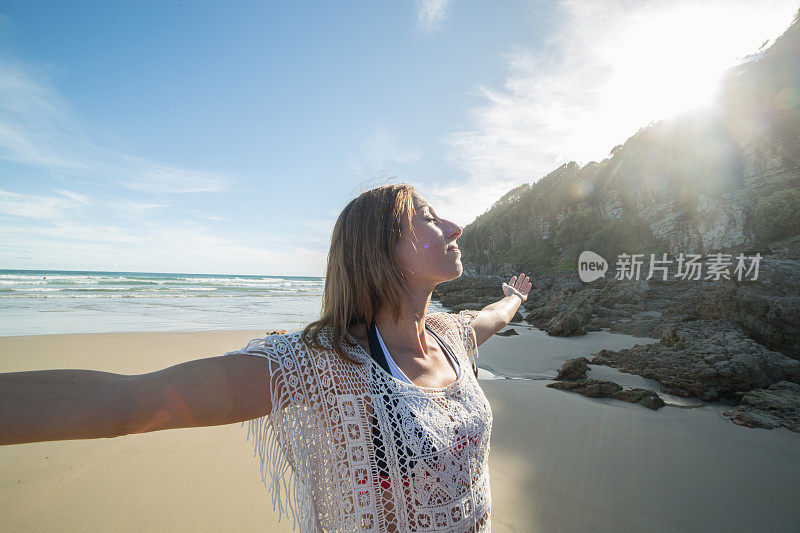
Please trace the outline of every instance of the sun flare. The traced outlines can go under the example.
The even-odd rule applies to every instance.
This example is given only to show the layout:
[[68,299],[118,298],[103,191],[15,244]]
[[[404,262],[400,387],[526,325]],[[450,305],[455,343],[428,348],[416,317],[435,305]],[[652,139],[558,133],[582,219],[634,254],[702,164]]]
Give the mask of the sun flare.
[[614,39],[610,40],[602,53],[611,59],[612,72],[606,85],[607,104],[617,110],[625,110],[633,118],[655,120],[709,104],[713,100],[720,78],[724,71],[757,51],[765,42],[765,36],[776,36],[785,29],[786,18],[776,16],[767,8],[757,13],[732,4],[726,9],[708,6],[687,6],[649,11],[646,16],[638,17]]

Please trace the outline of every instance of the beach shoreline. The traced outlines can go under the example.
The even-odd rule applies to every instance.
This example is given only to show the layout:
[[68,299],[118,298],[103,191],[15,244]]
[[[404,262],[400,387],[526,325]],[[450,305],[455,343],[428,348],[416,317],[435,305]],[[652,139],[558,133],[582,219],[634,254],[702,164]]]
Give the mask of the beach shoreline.
[[[548,377],[562,360],[595,351],[606,345],[627,346],[652,340],[596,332],[578,339],[554,339],[532,328],[511,324],[521,335],[493,338],[481,347],[479,363],[511,378],[527,372],[540,378],[480,380],[494,412],[490,459],[494,531],[678,531],[707,529],[792,531],[800,522],[800,509],[791,495],[800,472],[799,436],[785,429],[762,430],[736,426],[720,415],[716,407],[704,405],[689,410],[668,405],[658,411],[616,400],[591,398],[546,387]],[[284,516],[280,523],[260,478],[258,463],[239,423],[225,426],[165,431],[107,439],[48,442],[0,447],[0,525],[4,530],[73,531],[196,530],[291,531],[291,518]],[[154,371],[192,359],[222,355],[266,334],[263,329],[0,336],[0,372],[63,368],[80,368],[129,374]]]

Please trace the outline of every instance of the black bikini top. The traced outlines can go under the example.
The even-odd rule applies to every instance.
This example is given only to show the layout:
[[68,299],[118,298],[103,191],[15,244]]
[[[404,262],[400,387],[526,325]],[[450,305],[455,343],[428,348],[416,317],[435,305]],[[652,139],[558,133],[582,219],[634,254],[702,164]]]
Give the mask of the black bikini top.
[[[376,324],[372,321],[368,329],[368,337],[370,349],[370,355],[388,374],[392,374],[387,361],[386,356],[378,340]],[[458,361],[447,344],[431,329],[426,324],[425,328],[435,337],[442,347],[454,361]],[[476,378],[478,375],[478,370],[474,361],[472,361],[472,368]]]

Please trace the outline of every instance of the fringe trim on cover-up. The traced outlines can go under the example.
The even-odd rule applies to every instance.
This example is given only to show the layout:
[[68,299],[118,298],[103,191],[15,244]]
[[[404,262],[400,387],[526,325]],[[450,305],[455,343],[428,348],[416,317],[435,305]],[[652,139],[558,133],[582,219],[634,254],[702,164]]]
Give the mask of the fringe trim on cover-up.
[[[300,481],[285,451],[287,443],[282,442],[281,435],[287,435],[287,428],[281,426],[286,423],[281,407],[290,399],[284,387],[278,397],[274,396],[275,391],[276,369],[280,369],[280,362],[275,359],[275,354],[268,351],[271,338],[252,339],[243,350],[225,353],[225,355],[244,355],[265,357],[270,363],[270,395],[272,408],[268,415],[242,422],[241,427],[247,424],[247,441],[252,441],[254,448],[253,456],[259,459],[262,482],[269,492],[274,511],[278,511],[278,523],[284,514],[291,514],[293,531],[299,524],[302,531],[310,530],[309,526],[313,524],[313,510],[300,503],[311,501],[307,496],[308,487]],[[282,428],[283,432],[277,431],[275,427]]]
[[300,502],[311,501],[305,496],[308,491],[304,484],[300,482],[281,448],[280,442],[269,416],[259,418],[247,421],[247,440],[253,439],[254,453],[259,459],[262,482],[269,492],[274,511],[278,511],[278,521],[280,522],[284,513],[291,514],[293,530],[300,526],[302,531],[310,531],[310,525],[314,523],[312,509],[304,506]]
[[457,314],[464,344],[467,348],[467,352],[475,365],[477,366],[477,362],[479,355],[475,333],[470,324],[477,316],[479,312],[475,310],[462,310]]

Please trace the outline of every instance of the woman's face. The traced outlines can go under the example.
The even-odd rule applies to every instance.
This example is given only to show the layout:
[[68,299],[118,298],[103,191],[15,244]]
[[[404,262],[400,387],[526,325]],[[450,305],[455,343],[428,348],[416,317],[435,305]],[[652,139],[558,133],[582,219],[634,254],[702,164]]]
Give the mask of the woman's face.
[[397,250],[401,265],[405,270],[412,285],[427,288],[459,277],[463,271],[460,252],[455,241],[462,233],[461,227],[451,221],[441,218],[424,198],[415,193],[414,198],[415,209],[410,228],[405,217],[401,222],[402,235]]

